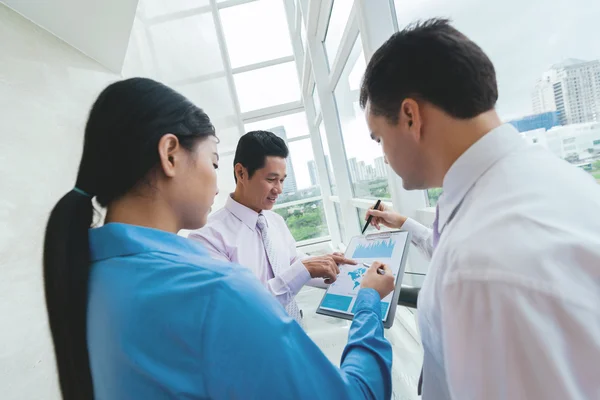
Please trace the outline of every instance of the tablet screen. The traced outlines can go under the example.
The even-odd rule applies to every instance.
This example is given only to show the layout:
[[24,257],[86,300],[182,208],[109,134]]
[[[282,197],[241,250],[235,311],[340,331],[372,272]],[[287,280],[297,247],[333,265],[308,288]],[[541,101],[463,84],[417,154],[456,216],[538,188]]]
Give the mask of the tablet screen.
[[[379,234],[369,235],[365,237],[353,237],[345,253],[346,257],[357,261],[358,265],[346,265],[340,266],[340,273],[337,280],[329,287],[320,305],[321,309],[352,316],[354,312],[355,300],[361,285],[362,278],[367,268],[363,263],[371,264],[376,261],[386,264],[392,271],[397,285],[398,276],[404,271],[400,271],[403,264],[404,253],[407,246],[408,232],[386,232]],[[383,322],[387,319],[394,293],[393,291],[381,301]]]

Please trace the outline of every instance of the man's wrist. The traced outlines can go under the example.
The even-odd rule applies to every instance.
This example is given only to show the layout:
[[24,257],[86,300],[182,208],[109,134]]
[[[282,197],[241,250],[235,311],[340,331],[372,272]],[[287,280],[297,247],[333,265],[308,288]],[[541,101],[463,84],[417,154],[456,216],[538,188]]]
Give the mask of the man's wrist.
[[408,219],[409,218],[401,215],[398,215],[398,224],[397,229],[402,229],[406,223],[406,222]]

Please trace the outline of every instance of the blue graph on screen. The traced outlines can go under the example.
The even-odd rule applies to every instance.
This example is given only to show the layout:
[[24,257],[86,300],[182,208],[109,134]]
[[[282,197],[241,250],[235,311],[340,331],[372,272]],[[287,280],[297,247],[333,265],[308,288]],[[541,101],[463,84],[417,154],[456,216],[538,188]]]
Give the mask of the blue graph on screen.
[[352,258],[391,258],[395,245],[395,241],[391,239],[387,240],[374,241],[370,243],[364,244],[358,244],[353,254]]

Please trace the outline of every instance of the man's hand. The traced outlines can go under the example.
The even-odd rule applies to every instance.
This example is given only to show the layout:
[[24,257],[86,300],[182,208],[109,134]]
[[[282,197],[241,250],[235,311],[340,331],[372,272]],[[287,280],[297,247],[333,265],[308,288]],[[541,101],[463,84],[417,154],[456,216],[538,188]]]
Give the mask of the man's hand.
[[312,278],[324,278],[326,285],[335,282],[340,271],[338,265],[349,264],[355,265],[356,263],[354,260],[346,259],[342,253],[334,253],[330,255],[320,256],[307,258],[302,261]]
[[[391,269],[386,265],[378,262],[374,262],[364,275],[361,283],[361,287],[375,289],[379,293],[381,300],[393,291],[395,286],[395,280]],[[382,267],[385,271],[385,275],[380,275],[377,270]]]
[[369,216],[373,216],[371,223],[378,231],[381,225],[394,229],[399,229],[403,226],[407,219],[408,218],[401,215],[390,209],[388,210],[385,205],[381,203],[377,210],[372,208],[368,210],[364,220],[367,220]]

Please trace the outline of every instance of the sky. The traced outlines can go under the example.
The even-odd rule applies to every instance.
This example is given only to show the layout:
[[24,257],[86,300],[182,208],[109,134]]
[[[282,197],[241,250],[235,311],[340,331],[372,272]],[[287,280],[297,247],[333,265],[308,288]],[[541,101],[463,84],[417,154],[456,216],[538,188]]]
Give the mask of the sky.
[[532,113],[531,92],[537,79],[554,64],[558,63],[568,58],[576,58],[586,60],[600,59],[600,0],[495,0],[491,1],[475,0],[394,0],[400,29],[415,20],[436,17],[449,17],[453,22],[454,26],[473,40],[488,54],[495,66],[499,89],[499,98],[497,109],[501,117],[506,120]]

